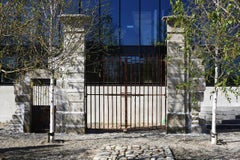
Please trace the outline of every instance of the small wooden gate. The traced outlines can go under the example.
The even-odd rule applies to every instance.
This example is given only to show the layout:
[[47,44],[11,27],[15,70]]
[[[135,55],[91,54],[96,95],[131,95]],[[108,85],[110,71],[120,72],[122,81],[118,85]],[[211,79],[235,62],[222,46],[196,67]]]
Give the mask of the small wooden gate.
[[[86,123],[88,130],[119,130],[154,129],[161,128],[165,129],[166,119],[166,77],[165,73],[166,67],[164,60],[166,53],[166,47],[155,48],[145,47],[142,54],[129,53],[124,55],[114,54],[102,57],[91,62],[86,62],[86,110],[87,114]],[[129,49],[130,53],[131,49]]]
[[32,92],[31,96],[32,100],[32,114],[31,119],[32,117],[32,132],[41,133],[48,132],[49,130],[50,116],[50,106],[49,93],[50,79],[32,79],[31,82],[31,88]]

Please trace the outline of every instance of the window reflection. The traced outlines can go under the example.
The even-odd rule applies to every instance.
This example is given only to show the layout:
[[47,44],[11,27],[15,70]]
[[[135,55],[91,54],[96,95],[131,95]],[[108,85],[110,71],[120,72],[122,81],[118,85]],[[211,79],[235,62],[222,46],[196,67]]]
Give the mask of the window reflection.
[[159,16],[159,1],[157,0],[151,0],[151,2],[150,4],[148,0],[141,0],[141,12],[140,16],[141,28],[141,45],[153,45],[159,40],[158,38],[159,32],[160,30],[158,29],[159,25],[159,20],[161,20]]
[[[150,0],[152,1],[146,0],[82,0],[82,10],[90,6],[95,7],[93,6],[99,5],[99,11],[100,15],[104,17],[107,12],[111,18],[111,35],[104,35],[102,36],[107,36],[108,40],[108,45],[119,45],[123,46],[140,45],[154,45],[158,42],[163,42],[166,37],[165,33],[166,29],[164,22],[162,21],[162,17],[170,14],[171,9],[170,2],[165,0],[164,1],[160,0]],[[104,30],[105,25],[102,23]],[[113,37],[109,39],[109,36]]]
[[[102,54],[95,51],[95,55],[91,52],[87,61],[86,72],[87,83],[116,84],[123,84],[127,83],[136,84],[164,84],[165,80],[165,64],[164,59],[166,52],[165,46],[158,46],[155,44],[161,44],[158,42],[163,42],[165,38],[165,25],[162,20],[162,16],[168,15],[170,6],[169,1],[153,0],[100,0],[100,18],[105,17],[103,11],[109,10],[108,11],[111,21],[109,34],[103,34],[104,39],[101,43],[115,49],[108,50],[106,54]],[[102,28],[101,34],[103,32],[105,26],[104,21],[101,22]]]
[[118,49],[112,51],[111,55],[101,57],[101,60],[94,63],[88,68],[86,76],[87,79],[87,83],[91,83],[112,84],[157,84],[164,85],[165,81],[165,63],[164,61],[166,49],[165,47],[160,47],[154,48],[150,46],[148,47],[143,47],[139,53],[138,48],[139,47],[130,46],[126,47],[121,47],[121,54],[118,54]]
[[132,1],[126,0],[121,0],[121,39],[121,45],[138,45],[139,43],[139,0],[130,0]]

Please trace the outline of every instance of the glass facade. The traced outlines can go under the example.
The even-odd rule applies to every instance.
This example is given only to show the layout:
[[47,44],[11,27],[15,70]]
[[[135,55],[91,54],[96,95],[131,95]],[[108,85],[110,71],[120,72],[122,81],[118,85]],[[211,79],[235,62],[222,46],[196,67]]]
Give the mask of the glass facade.
[[140,28],[139,21],[140,23],[139,16],[140,12],[139,11],[139,5],[138,0],[132,0],[130,3],[132,3],[133,4],[129,4],[129,2],[128,0],[121,0],[120,20],[120,24],[118,24],[118,25],[120,29],[120,38],[119,36],[120,41],[120,45],[138,45],[139,43],[140,36],[139,32]]
[[[165,81],[165,65],[164,60],[166,53],[166,49],[164,45],[158,45],[160,44],[164,44],[166,29],[164,22],[162,21],[162,17],[169,14],[171,9],[170,6],[169,1],[153,0],[93,0],[91,6],[98,5],[98,10],[99,22],[100,26],[99,37],[103,37],[100,43],[111,47],[106,53],[90,50],[87,57],[86,72],[87,83],[99,83],[107,84],[111,83],[118,84],[128,83],[145,84],[150,83],[163,84]],[[106,25],[104,20],[105,16],[110,18],[110,27],[106,33]],[[90,0],[82,0],[82,6],[83,10],[87,8],[87,2]]]
[[[68,13],[76,13],[79,11],[85,14],[94,14],[99,16],[98,24],[104,25],[106,16],[110,19],[111,23],[111,41],[108,41],[107,45],[128,46],[137,45],[146,46],[158,44],[158,42],[164,42],[166,33],[166,28],[164,22],[162,21],[162,17],[167,15],[171,12],[171,8],[169,0],[150,0],[152,1],[146,0],[72,0],[72,4],[70,8]],[[103,31],[106,28],[102,28]]]
[[107,14],[104,11],[108,10],[108,13],[112,20],[111,22],[112,32],[112,40],[116,43],[112,43],[115,45],[126,46],[138,45],[145,46],[154,45],[158,42],[163,42],[165,37],[165,27],[161,17],[168,15],[171,9],[170,5],[168,1],[154,0],[148,1],[150,0],[99,0],[98,2],[100,5],[100,14]]

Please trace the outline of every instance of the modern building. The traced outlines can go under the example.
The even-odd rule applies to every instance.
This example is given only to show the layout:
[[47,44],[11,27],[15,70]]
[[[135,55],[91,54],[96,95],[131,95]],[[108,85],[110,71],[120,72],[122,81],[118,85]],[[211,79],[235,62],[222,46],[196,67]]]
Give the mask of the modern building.
[[[190,96],[186,91],[176,92],[176,84],[188,80],[183,76],[184,72],[178,62],[184,60],[183,52],[184,44],[184,37],[181,30],[176,30],[170,25],[167,26],[163,18],[171,13],[170,1],[164,0],[93,0],[88,4],[89,0],[73,0],[66,14],[60,16],[60,19],[64,26],[63,32],[64,38],[64,44],[69,43],[80,44],[71,56],[77,56],[76,60],[73,64],[63,63],[61,67],[61,76],[56,76],[56,85],[55,89],[56,101],[56,132],[72,132],[83,133],[91,131],[112,131],[118,130],[122,131],[150,129],[163,129],[170,133],[186,133],[191,132],[195,129],[201,132],[201,128],[198,123],[200,119],[209,120],[209,109],[211,105],[210,87],[206,87],[204,81],[199,85],[201,86],[198,92],[201,96],[200,102],[197,108],[193,109],[190,103]],[[2,76],[0,90],[2,106],[8,108],[1,116],[1,121],[11,120],[13,115],[14,128],[19,131],[34,132],[45,132],[49,127],[49,98],[45,91],[49,90],[50,76],[47,71],[37,70],[36,72],[25,74],[24,84],[14,84],[6,77]],[[85,36],[84,27],[88,20],[86,16],[92,9],[95,11],[94,29]],[[240,107],[237,99],[233,99],[232,105],[225,100],[222,107],[224,111],[228,105],[233,107],[232,118],[240,114]],[[167,55],[175,58],[167,63],[165,59]],[[67,54],[71,49],[65,46],[63,54]],[[82,39],[80,42],[76,41],[77,38]],[[170,39],[166,39],[167,35],[170,35]],[[229,118],[229,115],[221,119]],[[10,97],[7,102],[6,97]],[[68,39],[73,36],[74,38]]]

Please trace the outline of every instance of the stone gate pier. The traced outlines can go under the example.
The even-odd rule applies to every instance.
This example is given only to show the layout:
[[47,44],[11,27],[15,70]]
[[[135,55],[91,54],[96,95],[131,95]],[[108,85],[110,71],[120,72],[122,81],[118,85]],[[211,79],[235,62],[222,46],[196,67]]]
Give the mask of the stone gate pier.
[[65,15],[60,15],[59,18],[63,25],[63,36],[64,34],[63,43],[63,52],[56,60],[59,66],[58,71],[58,75],[56,93],[57,102],[56,115],[56,126],[57,132],[67,132],[85,133],[85,120],[86,112],[84,107],[85,95],[85,89],[84,85],[85,81],[84,73],[85,69],[85,30],[84,28],[89,20],[89,16],[78,14],[67,14]]
[[[180,21],[179,26],[175,23],[178,17],[174,16],[169,16],[164,18],[167,24],[167,61],[167,133],[180,133],[201,132],[199,124],[199,120],[200,102],[203,98],[205,87],[205,77],[195,77],[194,75],[190,75],[189,70],[197,70],[200,72],[204,72],[204,68],[202,64],[200,59],[186,52],[185,48],[186,44],[184,32],[184,29],[181,25],[181,23],[187,23],[186,19]],[[181,84],[186,84],[191,81],[191,86],[194,86],[194,89],[185,87]],[[195,97],[198,102],[192,104],[192,97]]]

